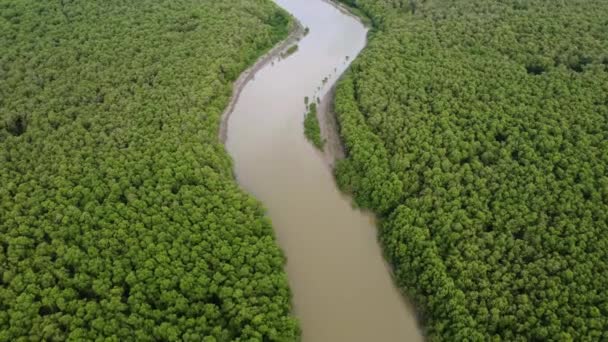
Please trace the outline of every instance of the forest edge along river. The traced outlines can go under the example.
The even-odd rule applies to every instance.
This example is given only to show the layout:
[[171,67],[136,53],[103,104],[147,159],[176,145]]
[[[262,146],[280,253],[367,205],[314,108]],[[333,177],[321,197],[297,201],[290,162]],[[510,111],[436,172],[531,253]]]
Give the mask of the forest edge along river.
[[[359,21],[334,4],[321,0],[276,0],[277,4],[287,10],[299,21],[289,38],[263,57],[235,83],[234,98],[226,112],[220,135],[233,159],[236,178],[241,186],[263,203],[272,222],[280,245],[287,258],[286,269],[293,294],[294,313],[300,322],[303,341],[422,341],[421,332],[417,325],[415,313],[393,284],[389,270],[377,241],[374,217],[351,207],[351,200],[337,189],[332,173],[326,162],[334,156],[326,154],[324,158],[304,139],[302,122],[305,109],[304,97],[309,96],[313,102],[323,97],[320,114],[324,134],[328,134],[326,116],[330,101],[327,97],[335,82],[365,45],[367,30]],[[282,59],[280,53],[297,42],[299,46],[297,53]],[[309,28],[310,33],[303,38],[303,27]],[[336,151],[330,143],[326,150]]]
[[[367,30],[360,21],[335,4],[325,0],[274,0],[297,19],[295,27],[288,38],[260,59],[235,82],[233,97],[223,117],[220,135],[234,161],[234,172],[240,186],[262,202],[274,227],[278,242],[287,257],[286,269],[293,296],[294,313],[300,323],[303,341],[421,341],[422,337],[413,308],[403,298],[393,283],[388,265],[384,260],[377,238],[374,216],[352,208],[351,199],[337,189],[329,163],[341,153],[335,123],[329,112],[333,85],[366,44]],[[319,115],[323,132],[328,142],[322,156],[303,136],[303,120],[306,107],[304,100],[308,96],[311,101],[320,101]],[[282,58],[280,53],[297,43],[299,49],[292,55]],[[311,31],[304,36],[304,26]]]

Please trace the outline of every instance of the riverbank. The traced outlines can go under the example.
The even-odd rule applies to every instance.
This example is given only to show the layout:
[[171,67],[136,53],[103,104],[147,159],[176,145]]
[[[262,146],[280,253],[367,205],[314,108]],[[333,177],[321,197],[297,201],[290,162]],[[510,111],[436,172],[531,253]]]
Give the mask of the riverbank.
[[364,27],[368,28],[368,29],[372,27],[371,19],[365,16],[365,14],[357,9],[349,6],[344,3],[337,0],[321,0],[331,5],[340,10],[342,14],[346,15],[360,22]]
[[[280,57],[287,49],[306,35],[305,29],[298,19],[292,16],[294,25],[288,37],[262,56],[250,67],[241,73],[241,74],[233,84],[233,89],[232,96],[228,105],[222,114],[218,136],[221,142],[225,144],[227,136],[228,122],[231,115],[243,89],[248,82],[254,77],[257,72],[277,57]],[[337,160],[345,158],[345,154],[344,147],[341,141],[337,119],[332,109],[332,105],[336,86],[339,81],[339,78],[331,87],[329,91],[324,95],[319,106],[317,114],[321,127],[322,138],[326,139],[328,145],[323,154],[326,162],[332,169]],[[321,0],[339,10],[341,13],[358,21],[364,26],[369,28],[369,23],[358,15],[353,12],[351,8],[340,2],[333,0]],[[364,44],[367,45],[367,39]]]
[[[226,147],[233,159],[234,173],[241,187],[261,201],[287,259],[286,268],[289,284],[293,292],[293,312],[300,323],[303,341],[423,341],[414,310],[403,298],[395,286],[377,240],[377,228],[372,216],[353,207],[351,198],[338,190],[333,173],[316,149],[312,147],[303,134],[303,116],[306,111],[304,98],[321,99],[328,115],[332,112],[333,85],[365,46],[367,31],[360,21],[331,2],[322,0],[274,0],[311,30],[299,43],[298,52],[285,59],[275,59],[255,73],[255,79],[245,85],[230,116]],[[335,121],[324,120],[327,129],[333,122],[332,143],[336,146],[339,142]],[[332,148],[333,155],[339,156],[340,149]]]
[[297,42],[305,36],[305,29],[298,19],[292,16],[293,23],[294,25],[289,34],[285,39],[265,54],[260,57],[254,64],[243,72],[241,74],[233,84],[233,89],[232,96],[228,105],[221,116],[220,126],[218,135],[222,144],[225,144],[227,136],[228,121],[240,96],[243,89],[250,80],[254,77],[257,72],[277,57],[279,57],[293,44]]
[[339,124],[337,120],[336,114],[333,110],[333,103],[336,85],[339,80],[338,80],[323,97],[317,108],[317,115],[321,131],[322,139],[326,142],[322,154],[325,162],[332,170],[335,166],[335,162],[346,157],[344,146],[339,133]]
[[[243,89],[248,82],[254,77],[257,72],[277,57],[280,57],[287,49],[306,35],[305,29],[298,19],[292,16],[294,25],[288,37],[262,56],[250,67],[241,73],[237,80],[233,84],[233,89],[232,96],[228,105],[222,114],[218,136],[221,142],[225,144],[227,136],[228,122],[231,115]],[[323,96],[319,105],[317,114],[321,128],[322,138],[326,140],[327,145],[323,153],[324,159],[327,165],[333,169],[337,160],[345,158],[345,151],[340,137],[338,121],[332,109],[332,105],[336,86],[339,81],[339,78],[331,87],[327,93]],[[365,27],[369,27],[369,23],[358,15],[353,12],[351,8],[340,2],[333,0],[321,0],[339,10],[341,13],[358,21]],[[367,45],[367,39],[364,44]]]
[[[321,130],[321,136],[325,143],[324,149],[321,153],[324,161],[333,173],[337,161],[347,158],[347,153],[340,132],[340,125],[338,121],[337,114],[333,107],[335,96],[336,88],[344,75],[348,72],[349,66],[335,82],[322,98],[317,108],[317,114],[319,123]],[[353,8],[334,0],[322,0],[334,6],[344,14],[357,20],[369,30],[372,27],[371,20],[362,13],[358,14]],[[412,295],[401,288],[396,288],[408,306],[414,308],[417,323],[423,321],[423,317],[415,308],[417,307],[412,299]],[[384,262],[386,267],[394,284],[397,284],[397,278],[395,272],[394,267],[390,262],[378,238],[374,239],[382,247]],[[373,224],[376,229],[379,225],[378,218],[375,213],[367,211],[363,211],[370,215]],[[364,43],[366,48],[369,41],[367,36]],[[421,330],[424,328],[419,326]]]
[[[321,130],[321,135],[325,142],[325,147],[322,153],[325,163],[333,170],[337,161],[346,157],[344,145],[341,139],[339,124],[335,113],[333,109],[333,103],[337,84],[341,81],[339,77],[327,92],[321,99],[321,101],[317,108],[317,115]],[[356,20],[368,29],[371,27],[369,20],[363,18],[354,12],[352,8],[336,0],[322,0],[337,9],[343,14]],[[365,42],[365,48],[368,42],[366,37]],[[348,72],[348,68],[347,70],[343,72]]]

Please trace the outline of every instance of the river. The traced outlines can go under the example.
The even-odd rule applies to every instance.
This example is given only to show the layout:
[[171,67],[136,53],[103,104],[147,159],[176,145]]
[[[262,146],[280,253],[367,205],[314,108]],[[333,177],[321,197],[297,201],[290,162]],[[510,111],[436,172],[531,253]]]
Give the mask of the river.
[[360,22],[323,0],[276,0],[277,4],[288,11],[311,31],[302,39],[297,52],[285,58],[276,57],[261,67],[243,87],[228,119],[226,146],[234,161],[235,173],[239,184],[264,204],[271,219],[280,245],[287,257],[286,269],[293,294],[294,313],[300,321],[303,342],[410,341],[422,341],[421,332],[417,325],[415,312],[404,300],[394,285],[377,241],[377,231],[371,216],[353,208],[351,199],[339,192],[326,158],[305,139],[303,134],[304,96],[321,97],[328,92],[339,76],[365,45],[367,30]]

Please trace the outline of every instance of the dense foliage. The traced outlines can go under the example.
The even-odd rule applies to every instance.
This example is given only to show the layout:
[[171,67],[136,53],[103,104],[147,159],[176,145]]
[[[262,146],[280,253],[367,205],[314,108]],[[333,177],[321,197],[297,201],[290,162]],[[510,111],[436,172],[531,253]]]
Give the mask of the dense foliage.
[[608,340],[608,149],[608,2],[603,0],[550,1],[546,0],[349,0],[345,2],[365,12],[375,24],[368,46],[338,87],[335,105],[349,157],[336,168],[340,186],[355,194],[358,205],[374,209],[383,218],[380,235],[387,256],[394,267],[398,284],[418,302],[429,338],[440,340]]
[[304,133],[307,139],[318,149],[323,150],[325,142],[321,135],[320,127],[317,115],[317,105],[313,102],[308,106],[308,110],[304,118]]
[[239,190],[233,180],[231,162],[217,138],[219,119],[232,91],[232,82],[245,67],[287,35],[291,19],[268,0],[247,0],[228,2],[206,0],[68,1],[0,0],[0,341],[107,339],[111,341],[126,340],[282,341],[297,339],[298,325],[290,314],[290,293],[283,268],[284,258],[274,239],[272,228],[258,202]]

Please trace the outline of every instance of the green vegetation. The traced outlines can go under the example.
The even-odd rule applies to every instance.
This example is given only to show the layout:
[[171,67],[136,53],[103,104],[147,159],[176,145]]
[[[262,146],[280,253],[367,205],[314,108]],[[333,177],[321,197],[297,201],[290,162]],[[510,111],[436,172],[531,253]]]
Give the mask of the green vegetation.
[[307,139],[316,147],[321,150],[323,150],[325,142],[321,135],[320,127],[317,115],[317,105],[313,101],[308,107],[308,111],[305,115],[304,122],[304,133]]
[[357,7],[356,0],[338,0],[335,2],[342,3],[343,7],[352,15],[358,18],[361,23],[365,26],[369,28],[373,26],[373,24],[369,16],[363,11]]
[[380,238],[399,285],[418,303],[429,338],[438,340],[515,341],[538,340],[608,340],[608,149],[608,29],[605,16],[608,11],[608,2],[601,0],[550,1],[490,0],[347,0],[369,16],[374,24],[369,45],[338,86],[335,104],[348,157],[336,167],[337,179],[342,188],[355,194],[357,205],[375,210],[381,217]]
[[232,164],[217,136],[221,113],[231,96],[232,82],[248,65],[288,34],[290,18],[269,1],[249,0],[234,2],[188,0],[92,1],[0,0],[0,341],[52,340],[167,341],[296,341],[299,327],[290,313],[290,292],[283,268],[284,258],[274,239],[272,227],[259,203],[239,189],[232,177]]
[[295,53],[298,49],[299,48],[297,44],[290,46],[286,51],[282,53],[282,57],[285,58]]

